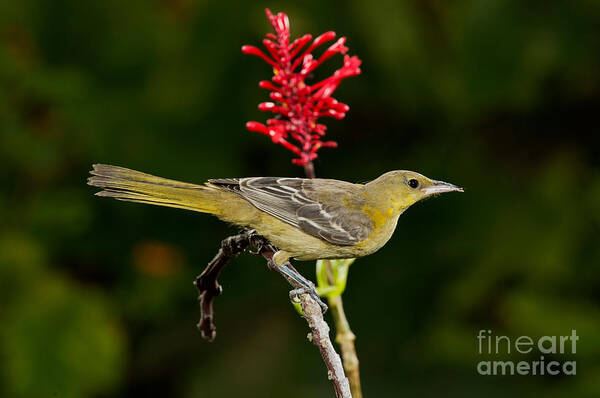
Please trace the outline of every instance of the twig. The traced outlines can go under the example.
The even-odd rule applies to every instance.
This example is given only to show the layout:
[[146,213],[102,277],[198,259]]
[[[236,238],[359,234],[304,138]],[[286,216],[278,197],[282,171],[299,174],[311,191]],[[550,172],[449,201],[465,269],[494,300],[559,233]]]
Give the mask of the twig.
[[213,302],[214,298],[222,294],[222,287],[218,282],[218,278],[222,270],[230,260],[236,257],[248,247],[249,243],[248,233],[245,231],[239,234],[229,237],[225,239],[221,242],[221,246],[217,254],[200,275],[195,279],[194,284],[199,291],[200,315],[200,320],[197,326],[200,331],[203,338],[211,342],[216,338],[216,326],[214,325]]
[[[335,350],[329,336],[330,328],[324,320],[322,308],[320,304],[308,294],[300,294],[298,298],[303,311],[303,316],[307,321],[308,325],[311,330],[310,339],[318,348],[328,370],[328,378],[332,381],[337,398],[352,398],[349,382],[345,375],[341,359]],[[282,274],[295,289],[304,287],[281,271],[282,266],[276,266],[273,262],[272,258],[277,249],[262,237],[256,234],[257,241],[251,242],[251,245],[259,249],[259,254],[263,256],[267,260],[270,267]],[[291,264],[288,262],[284,265],[293,268]]]
[[[220,250],[199,277],[197,277],[194,283],[198,289],[201,315],[198,327],[202,333],[202,337],[212,342],[216,335],[216,328],[214,324],[213,299],[222,293],[222,289],[217,280],[220,273],[227,263],[250,246],[257,250],[256,254],[263,256],[267,261],[270,268],[280,273],[296,291],[306,288],[306,283],[313,284],[301,277],[289,262],[279,267],[273,261],[273,256],[278,250],[267,240],[253,231],[244,231],[222,241]],[[352,398],[349,382],[345,375],[341,359],[335,350],[329,336],[329,327],[323,318],[323,311],[319,302],[312,297],[310,293],[302,292],[295,297],[300,303],[306,320],[311,331],[310,335],[313,343],[317,346],[328,370],[328,378],[332,381],[337,398]],[[296,273],[296,278],[290,276],[290,270]]]
[[330,328],[323,318],[320,306],[309,295],[305,295],[301,300],[301,306],[305,317],[312,332],[309,337],[319,350],[328,370],[328,378],[332,381],[336,393],[336,397],[341,398],[352,398],[349,381],[345,374],[341,359],[335,350],[329,336]]

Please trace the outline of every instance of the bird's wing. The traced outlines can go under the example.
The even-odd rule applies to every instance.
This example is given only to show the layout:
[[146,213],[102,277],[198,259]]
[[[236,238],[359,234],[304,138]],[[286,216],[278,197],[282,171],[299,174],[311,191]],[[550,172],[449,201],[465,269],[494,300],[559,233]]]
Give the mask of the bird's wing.
[[356,185],[335,180],[265,177],[229,179],[214,179],[208,181],[212,185],[235,192],[259,209],[311,235],[336,245],[345,246],[356,244],[366,239],[373,229],[373,224],[369,217],[360,210],[364,196],[356,191],[360,189]]

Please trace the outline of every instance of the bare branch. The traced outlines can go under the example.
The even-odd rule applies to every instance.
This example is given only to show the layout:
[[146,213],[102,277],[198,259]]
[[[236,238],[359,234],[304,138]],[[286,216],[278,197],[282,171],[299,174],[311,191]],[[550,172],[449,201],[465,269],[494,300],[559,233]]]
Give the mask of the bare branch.
[[236,257],[249,246],[248,233],[245,231],[239,234],[229,237],[225,239],[221,242],[221,246],[216,256],[209,263],[205,269],[196,279],[194,283],[199,292],[200,313],[200,320],[197,326],[200,331],[203,338],[211,342],[216,338],[216,326],[214,325],[213,302],[214,298],[222,294],[222,287],[218,282],[218,278],[222,270],[230,260]]
[[328,377],[333,383],[337,398],[352,398],[349,382],[345,375],[341,359],[335,350],[329,336],[330,328],[323,318],[320,306],[309,295],[305,295],[301,299],[301,304],[304,315],[312,332],[310,338],[319,350],[328,370]]
[[279,267],[273,261],[273,255],[278,251],[271,243],[254,231],[244,231],[222,241],[220,250],[203,272],[194,282],[199,292],[199,297],[201,316],[198,326],[204,338],[212,342],[216,336],[216,328],[214,324],[213,303],[214,298],[222,293],[222,289],[217,280],[220,273],[227,263],[249,247],[253,247],[258,251],[254,254],[262,255],[267,261],[270,268],[280,273],[294,289],[292,297],[299,300],[306,320],[311,331],[310,335],[312,341],[318,348],[328,371],[328,378],[332,381],[337,398],[352,398],[349,382],[345,375],[341,359],[335,350],[329,336],[330,328],[324,320],[322,303],[314,290],[314,284],[302,277],[289,262]]

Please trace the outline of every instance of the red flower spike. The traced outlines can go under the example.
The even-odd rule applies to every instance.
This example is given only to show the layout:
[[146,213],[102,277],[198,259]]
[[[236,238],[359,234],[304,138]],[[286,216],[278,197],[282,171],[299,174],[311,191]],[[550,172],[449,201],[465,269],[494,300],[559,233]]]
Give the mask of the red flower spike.
[[[314,57],[312,51],[336,38],[336,34],[332,30],[324,33],[313,40],[311,34],[306,34],[290,42],[289,19],[285,13],[274,15],[266,8],[265,13],[275,33],[268,33],[263,41],[266,53],[256,47],[246,45],[242,47],[242,52],[260,57],[273,68],[274,75],[270,81],[260,81],[259,87],[270,91],[269,96],[273,102],[261,102],[258,110],[272,112],[279,117],[267,119],[267,125],[252,121],[245,124],[248,130],[269,136],[273,142],[281,145],[298,156],[291,162],[301,166],[311,165],[313,160],[317,158],[317,151],[324,147],[336,148],[338,144],[334,141],[320,141],[326,132],[326,126],[317,122],[320,117],[344,118],[349,109],[348,105],[339,102],[331,96],[343,79],[360,74],[360,58],[346,55],[348,49],[345,45],[346,38],[342,37],[329,46],[319,57]],[[330,76],[312,85],[307,84],[306,80],[311,73],[323,63],[336,54],[344,54],[343,65]]]

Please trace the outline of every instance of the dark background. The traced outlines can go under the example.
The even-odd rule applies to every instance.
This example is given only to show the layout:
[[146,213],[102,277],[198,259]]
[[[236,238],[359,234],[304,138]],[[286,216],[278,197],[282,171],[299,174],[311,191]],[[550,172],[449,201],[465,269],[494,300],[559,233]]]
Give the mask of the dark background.
[[[466,187],[466,193],[446,195],[414,206],[401,217],[397,232],[384,249],[353,264],[344,301],[357,340],[365,397],[502,397],[506,396],[589,397],[600,395],[600,183],[598,127],[600,104],[600,3],[593,0],[556,1],[488,0],[456,1],[306,1],[299,3],[200,2],[191,0],[125,1],[1,1],[0,7],[0,395],[8,397],[284,397],[334,396],[317,350],[306,341],[307,327],[288,302],[286,283],[257,257],[242,255],[221,276],[225,294],[216,301],[217,340],[211,344],[202,340],[195,326],[199,314],[193,280],[215,253],[221,239],[236,231],[208,215],[97,198],[85,182],[91,163],[111,163],[189,182],[201,182],[209,178],[264,175],[302,176],[302,169],[289,163],[292,155],[263,136],[245,131],[245,121],[267,119],[256,106],[268,96],[256,83],[271,76],[270,68],[256,57],[241,55],[241,44],[258,45],[269,28],[263,8],[289,13],[293,37],[332,29],[348,38],[349,51],[363,59],[363,74],[343,82],[335,96],[352,107],[344,121],[327,120],[329,138],[339,142],[339,149],[323,149],[316,163],[317,176],[362,182],[394,169],[409,169]],[[577,360],[577,376],[478,376],[477,332],[482,329],[509,336],[569,335],[574,328],[580,337],[576,354],[549,358]],[[495,356],[491,359],[539,360],[539,351],[528,355]],[[314,262],[297,264],[302,272],[314,279]],[[338,55],[323,70],[341,64]]]

